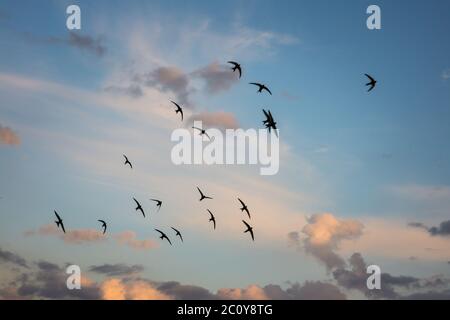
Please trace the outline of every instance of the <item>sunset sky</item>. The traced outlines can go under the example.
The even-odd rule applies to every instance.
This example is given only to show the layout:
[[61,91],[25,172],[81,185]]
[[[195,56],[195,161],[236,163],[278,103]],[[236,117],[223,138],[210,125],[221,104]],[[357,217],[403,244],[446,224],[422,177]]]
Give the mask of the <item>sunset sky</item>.
[[[346,299],[432,297],[450,299],[450,40],[450,1],[256,1],[5,1],[0,2],[0,269],[0,298],[143,298]],[[203,120],[205,127],[262,129],[263,109],[270,109],[280,130],[280,170],[275,176],[260,176],[258,166],[242,165],[212,166],[174,165],[170,159],[173,129],[191,127],[194,120]],[[76,294],[65,289],[65,264],[81,266],[84,288]],[[371,292],[365,288],[365,266],[376,263],[384,273],[381,291]],[[382,13],[382,30],[366,29],[366,7],[378,3]],[[81,6],[81,30],[66,29],[66,8],[73,3]],[[255,243],[244,231],[238,196],[248,205],[255,234]],[[64,235],[54,225],[53,209],[59,211],[68,232]],[[258,94],[249,81],[267,84],[274,95]],[[229,59],[240,62],[244,71],[241,80],[230,70]],[[365,72],[379,80],[375,90],[367,92]],[[183,124],[169,100],[180,102],[185,111]],[[154,228],[165,230],[174,246],[160,240]],[[200,203],[196,185],[215,199]],[[146,210],[147,218],[135,211],[134,196]],[[216,215],[217,230],[213,231],[206,208]],[[98,219],[108,221],[108,232],[103,237]],[[182,244],[169,227],[179,228],[184,237]],[[150,198],[162,199],[163,205],[159,213]],[[133,170],[123,165],[123,153],[133,162]]]

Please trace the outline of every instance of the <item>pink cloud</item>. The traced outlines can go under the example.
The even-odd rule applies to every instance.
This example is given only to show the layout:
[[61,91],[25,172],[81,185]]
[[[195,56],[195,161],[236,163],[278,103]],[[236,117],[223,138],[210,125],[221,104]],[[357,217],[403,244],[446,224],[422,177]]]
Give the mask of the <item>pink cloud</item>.
[[20,143],[20,139],[18,135],[11,129],[8,127],[3,127],[0,123],[0,144],[11,145],[19,145]]

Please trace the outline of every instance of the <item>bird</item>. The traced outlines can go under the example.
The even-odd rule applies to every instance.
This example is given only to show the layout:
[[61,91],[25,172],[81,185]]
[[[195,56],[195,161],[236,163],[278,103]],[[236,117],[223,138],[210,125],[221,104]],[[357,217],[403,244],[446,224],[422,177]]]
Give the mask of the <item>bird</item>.
[[266,85],[258,83],[248,83],[250,84],[258,86],[259,88],[257,92],[261,92],[260,93],[264,90],[265,90],[271,95],[272,95],[271,91],[269,89]]
[[228,61],[228,63],[233,65],[232,69],[234,73],[236,70],[239,72],[239,78],[241,78],[242,72],[241,65],[238,63],[234,61]]
[[177,102],[171,101],[176,107],[176,111],[175,109],[176,114],[180,113],[181,115],[181,121],[183,121],[183,112],[182,108],[176,103]]
[[244,232],[244,233],[249,232],[250,232],[253,242],[254,240],[254,236],[253,229],[246,221],[242,220],[242,222],[246,225],[247,229]]
[[60,217],[56,211],[55,209],[54,211],[55,216],[56,214],[57,220],[55,222],[57,226],[57,227],[61,227],[61,229],[62,229],[64,233],[66,233],[65,228],[63,222],[63,221]]
[[210,139],[211,139],[209,135],[207,134],[205,129],[203,129],[196,127],[192,126],[194,127],[191,128],[199,130],[201,132],[199,133],[201,136],[206,135],[210,141]]
[[156,202],[156,206],[158,207],[158,211],[161,209],[162,201],[157,199],[149,199]]
[[276,136],[278,137],[277,129],[276,124],[276,123],[273,118],[271,113],[270,110],[266,111],[263,108],[264,115],[266,116],[266,120],[263,121],[263,123],[267,129],[268,129],[270,133],[272,128],[273,130],[274,128]]
[[197,189],[199,192],[201,196],[202,197],[198,200],[201,201],[205,199],[213,199],[212,197],[206,196],[204,195],[202,191],[201,191],[199,187],[197,187]]
[[103,233],[104,234],[105,234],[107,227],[107,225],[105,221],[103,220],[97,220],[102,223]]
[[250,214],[247,206],[239,197],[238,200],[241,204],[243,206],[239,209],[243,212],[244,211],[246,211],[247,214],[250,220],[250,217],[251,219]]
[[216,221],[214,216],[210,210],[208,209],[206,210],[210,213],[210,217],[209,221],[212,221],[214,226],[214,231],[216,228]]
[[183,239],[182,235],[181,235],[180,231],[173,227],[170,227],[176,232],[176,236],[179,236],[182,242],[184,242]]
[[370,87],[367,92],[369,92],[375,87],[377,82],[374,78],[367,74],[364,75],[371,81],[367,83],[366,86],[370,86]]
[[125,157],[125,161],[124,165],[127,165],[128,164],[132,170],[132,168],[133,168],[131,163],[125,154],[124,156],[123,154],[124,159]]
[[162,235],[159,237],[161,240],[166,239],[169,243],[171,246],[172,244],[170,240],[165,233],[157,229],[154,230],[158,232]]
[[140,210],[142,213],[145,219],[145,214],[143,209],[140,203],[134,198],[133,199],[137,205],[137,207],[135,209],[136,211]]

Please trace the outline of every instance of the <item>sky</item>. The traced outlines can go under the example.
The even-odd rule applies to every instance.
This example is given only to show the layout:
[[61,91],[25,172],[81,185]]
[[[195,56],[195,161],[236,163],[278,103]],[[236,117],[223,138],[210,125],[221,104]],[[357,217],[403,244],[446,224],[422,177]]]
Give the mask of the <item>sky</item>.
[[[201,1],[16,1],[1,1],[0,7],[0,299],[64,298],[109,299],[257,298],[262,299],[355,299],[450,298],[450,147],[448,143],[450,110],[450,43],[448,39],[450,3],[441,1]],[[271,109],[280,133],[280,171],[274,176],[261,176],[256,165],[174,165],[171,160],[171,133],[178,128],[190,128],[194,120],[202,120],[206,128],[262,128],[263,109]],[[78,293],[65,289],[65,265],[80,265],[83,276],[83,289]],[[382,270],[382,290],[375,291],[366,289],[366,265],[377,264]],[[66,29],[66,8],[73,3],[81,8],[81,30]],[[244,231],[238,196],[248,205],[255,234],[254,243]],[[381,8],[381,30],[368,30],[366,8],[373,3]],[[68,232],[64,235],[54,226],[54,209],[61,214]],[[260,94],[248,82],[260,82],[267,85],[274,95]],[[243,71],[241,80],[230,69],[229,60],[240,62]],[[378,80],[375,90],[367,92],[365,72]],[[171,99],[184,106],[184,122],[175,114]],[[133,196],[141,202],[147,214],[146,219],[136,212]],[[155,228],[166,231],[174,246],[159,239]],[[198,202],[197,186],[215,199]],[[218,227],[213,231],[206,208],[215,213]],[[108,222],[108,232],[103,236],[98,218]],[[170,227],[181,230],[185,242],[177,240]],[[159,212],[149,198],[164,200]],[[124,166],[123,153],[133,162],[133,169]]]

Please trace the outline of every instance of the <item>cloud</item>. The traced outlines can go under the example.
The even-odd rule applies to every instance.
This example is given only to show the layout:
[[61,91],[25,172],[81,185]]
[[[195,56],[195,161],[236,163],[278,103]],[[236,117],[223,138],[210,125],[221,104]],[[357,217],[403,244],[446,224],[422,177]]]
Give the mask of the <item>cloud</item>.
[[24,38],[29,41],[37,43],[48,44],[60,44],[65,45],[87,51],[92,53],[100,57],[106,53],[107,49],[103,43],[104,41],[103,37],[100,36],[96,38],[88,35],[82,35],[76,32],[69,32],[67,37],[61,37],[53,36],[41,37],[34,34],[28,33],[23,34]]
[[427,200],[450,199],[450,186],[443,186],[439,185],[435,186],[431,185],[424,185],[410,184],[412,185],[407,185],[393,186],[389,188],[393,193],[399,196],[409,198],[416,200]]
[[134,249],[143,250],[147,250],[152,249],[157,247],[157,243],[150,239],[138,240],[135,232],[131,231],[124,231],[120,233],[113,236],[119,243],[130,247]]
[[223,288],[218,290],[217,294],[221,299],[232,300],[267,300],[268,298],[263,289],[256,285],[251,285],[244,289],[236,288],[231,289],[229,288]]
[[18,135],[11,129],[8,127],[3,127],[0,123],[0,146],[1,144],[10,145],[19,145],[20,143],[20,139]]
[[229,90],[234,84],[238,83],[239,78],[237,73],[233,72],[227,67],[218,63],[219,62],[214,62],[210,64],[193,72],[192,75],[201,79],[205,81],[205,88],[206,92],[212,94],[216,94],[220,92]]
[[408,224],[409,226],[426,230],[430,235],[435,236],[450,236],[450,220],[445,221],[441,222],[439,226],[428,227],[424,224],[419,222],[412,222]]
[[3,250],[1,247],[0,250],[0,262],[10,263],[21,267],[28,268],[28,266],[25,259],[18,255],[9,251]]
[[128,281],[121,279],[109,279],[102,283],[101,288],[101,294],[103,299],[108,300],[168,300],[172,299],[172,297],[163,293],[150,284],[149,282],[140,280],[134,281]]
[[94,265],[89,268],[89,271],[110,276],[114,276],[127,275],[139,273],[143,271],[144,269],[145,268],[141,265],[134,265],[130,266],[120,263],[122,264],[109,264],[97,265],[99,266]]
[[128,86],[117,86],[111,85],[104,88],[105,91],[108,92],[117,94],[121,95],[125,95],[129,96],[133,98],[138,98],[144,95],[141,87],[136,84],[132,84]]
[[448,69],[443,70],[441,76],[443,80],[447,80],[450,79],[450,68]]
[[[302,233],[307,236],[303,240],[303,247],[307,253],[310,253],[320,261],[324,263],[328,270],[345,265],[345,261],[335,252],[338,248],[340,243],[344,240],[348,240],[355,239],[361,236],[363,231],[363,224],[355,220],[350,220],[338,219],[330,213],[325,213],[321,214],[316,214],[307,219],[307,225],[302,229]],[[290,235],[291,239],[299,236],[291,232]]]
[[143,85],[149,87],[155,88],[164,92],[171,92],[176,96],[176,100],[181,104],[190,105],[189,96],[190,92],[189,87],[189,79],[187,75],[179,68],[174,66],[170,66],[166,67],[159,67],[150,72],[143,74],[138,74],[134,75],[133,80],[138,84]]
[[207,128],[208,127],[213,128],[224,129],[235,129],[239,127],[238,121],[233,114],[228,112],[222,111],[211,112],[205,111],[206,112],[197,113],[192,115],[186,123],[191,123],[194,121],[202,121],[202,125]]
[[104,241],[108,238],[104,236],[102,232],[92,229],[80,229],[68,230],[64,234],[56,225],[50,224],[42,226],[36,230],[29,230],[24,232],[24,236],[33,236],[37,235],[44,236],[55,236],[60,238],[67,243],[80,245],[81,244],[96,242]]

